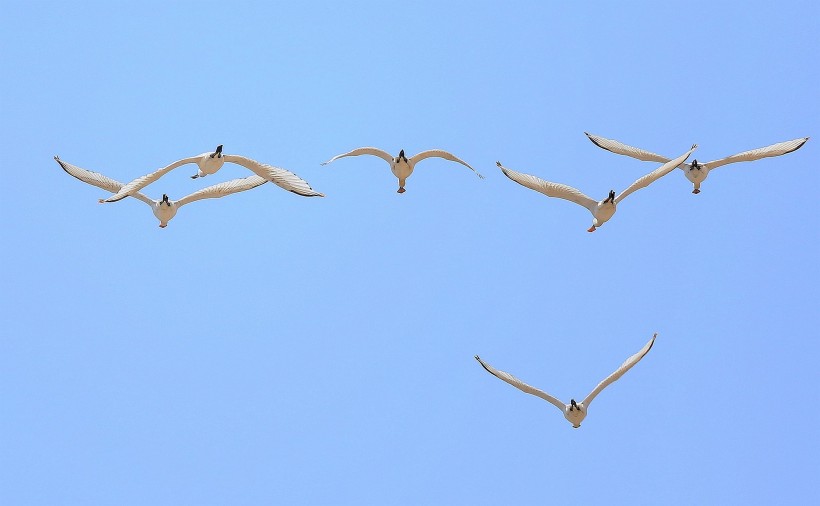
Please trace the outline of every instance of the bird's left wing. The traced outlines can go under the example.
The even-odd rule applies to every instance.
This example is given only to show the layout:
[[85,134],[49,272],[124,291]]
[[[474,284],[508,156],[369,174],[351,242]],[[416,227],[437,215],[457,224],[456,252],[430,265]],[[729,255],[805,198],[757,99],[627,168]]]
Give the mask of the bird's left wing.
[[371,155],[379,157],[386,161],[387,163],[392,165],[394,159],[390,154],[383,150],[373,147],[361,147],[343,154],[337,155],[325,162],[321,163],[321,165],[326,165],[340,158],[354,156],[367,155]]
[[550,197],[560,198],[574,202],[587,208],[594,215],[598,202],[574,188],[567,185],[546,181],[538,177],[522,173],[506,168],[500,162],[496,162],[498,166],[507,177],[521,185],[544,194]]
[[437,157],[462,164],[472,170],[482,179],[485,177],[479,173],[472,167],[469,164],[452,154],[443,150],[437,149],[433,149],[418,153],[409,159],[408,161],[410,165],[414,165],[424,159],[431,157]]
[[630,357],[614,372],[598,384],[595,388],[583,401],[584,406],[587,408],[594,398],[606,387],[617,380],[643,358],[649,351],[652,347],[657,336],[656,332],[648,343],[639,351]]
[[204,154],[195,156],[182,159],[174,162],[167,166],[145,175],[137,178],[126,184],[117,192],[113,195],[103,200],[103,202],[116,202],[138,191],[161,177],[172,170],[182,165],[197,162]]
[[[97,172],[89,171],[63,161],[56,155],[54,158],[64,171],[70,175],[86,183],[114,193],[118,192],[124,185],[124,184]],[[136,192],[130,195],[152,206],[153,201],[142,193]],[[101,198],[99,202],[104,202]]]
[[566,405],[556,398],[537,388],[529,385],[512,375],[503,371],[498,370],[485,362],[476,355],[474,358],[481,364],[484,369],[493,375],[502,380],[524,392],[541,398],[549,402],[558,408],[563,413]]
[[615,140],[605,138],[585,132],[585,135],[596,145],[601,148],[617,154],[628,156],[644,161],[654,161],[664,163],[670,159],[642,149],[627,145]]
[[236,163],[249,169],[257,175],[264,178],[269,181],[284,189],[302,196],[311,197],[315,196],[324,197],[322,193],[313,190],[307,182],[292,172],[284,169],[266,164],[238,155],[223,155],[226,162]]
[[257,187],[269,181],[265,178],[257,175],[253,175],[245,178],[234,179],[204,188],[186,196],[176,202],[179,207],[191,202],[204,199],[219,198],[239,192],[245,191]]
[[720,166],[735,162],[752,161],[767,157],[780,156],[795,151],[804,145],[809,139],[809,137],[805,137],[775,144],[768,146],[747,151],[740,153],[704,164],[710,170]]
[[627,196],[637,190],[645,187],[673,170],[685,161],[697,147],[697,145],[693,145],[691,149],[682,155],[675,159],[667,162],[656,170],[638,179],[616,197],[615,202],[617,204]]

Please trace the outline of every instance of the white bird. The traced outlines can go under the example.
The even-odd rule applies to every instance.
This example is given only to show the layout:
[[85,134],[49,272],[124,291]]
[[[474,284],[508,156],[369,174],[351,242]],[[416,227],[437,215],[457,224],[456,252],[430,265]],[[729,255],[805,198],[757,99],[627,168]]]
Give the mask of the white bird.
[[323,197],[324,195],[312,189],[308,183],[295,174],[287,170],[258,162],[254,160],[238,155],[228,155],[222,153],[222,145],[218,145],[214,153],[205,153],[176,161],[169,165],[153,172],[135,179],[125,185],[115,194],[103,200],[105,202],[115,202],[133,194],[177,167],[190,163],[196,163],[199,168],[198,173],[190,177],[197,178],[216,173],[226,162],[234,163],[247,168],[259,176],[264,178],[282,188],[302,196],[310,197],[315,196]]
[[[175,216],[179,208],[188,203],[203,199],[220,198],[235,193],[251,189],[268,182],[266,178],[256,175],[244,178],[235,179],[207,187],[197,191],[178,200],[171,200],[164,193],[161,200],[154,200],[139,192],[134,192],[128,195],[148,204],[151,208],[154,214],[160,221],[159,227],[165,228],[170,220]],[[54,158],[65,172],[84,182],[111,192],[118,192],[124,185],[122,183],[96,172],[89,171],[60,160],[56,155]],[[100,203],[105,202],[101,198]]]
[[617,380],[643,358],[653,346],[658,333],[655,333],[648,343],[639,351],[630,357],[615,371],[597,385],[582,402],[578,403],[572,398],[569,404],[565,404],[556,398],[541,390],[525,383],[511,374],[496,369],[483,361],[476,354],[475,359],[489,372],[498,378],[527,393],[541,398],[549,402],[561,410],[565,418],[572,424],[573,428],[579,428],[587,413],[589,405],[596,396],[606,387]]
[[505,168],[500,162],[496,162],[505,175],[514,181],[526,187],[540,192],[550,197],[556,197],[571,201],[587,208],[593,214],[593,223],[587,232],[593,232],[614,215],[618,203],[631,193],[647,186],[656,180],[672,171],[677,166],[684,162],[698,146],[694,144],[690,150],[674,160],[668,162],[652,172],[638,179],[616,197],[614,190],[610,191],[608,197],[600,201],[596,201],[574,188],[567,185],[545,181],[535,176],[521,173]]
[[[720,159],[700,164],[695,158],[691,163],[684,163],[679,166],[684,172],[685,176],[693,183],[694,188],[692,193],[696,194],[700,193],[700,185],[705,180],[712,169],[731,163],[757,160],[763,158],[783,155],[795,151],[801,147],[808,141],[810,137],[805,137],[775,144],[768,146],[747,151]],[[595,145],[611,152],[632,157],[644,161],[666,162],[670,160],[660,155],[627,145],[615,140],[605,138],[584,132]]]
[[397,193],[404,193],[406,180],[413,172],[416,164],[422,160],[431,157],[437,157],[462,164],[475,172],[482,180],[484,177],[468,164],[464,161],[450,153],[439,149],[434,149],[421,152],[408,159],[403,149],[400,151],[398,156],[394,158],[388,153],[380,149],[372,147],[362,147],[343,154],[337,155],[320,165],[326,165],[340,158],[352,156],[367,155],[373,155],[381,158],[389,164],[392,172],[398,179],[399,188]]

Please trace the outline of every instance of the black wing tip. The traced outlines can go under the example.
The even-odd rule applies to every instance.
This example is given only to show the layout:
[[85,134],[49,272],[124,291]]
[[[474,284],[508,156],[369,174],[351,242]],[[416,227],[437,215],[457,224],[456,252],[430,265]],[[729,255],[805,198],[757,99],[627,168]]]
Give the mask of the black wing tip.
[[601,148],[609,151],[610,150],[595,140],[592,135],[586,132],[584,132],[585,134],[592,143]]
[[795,151],[801,148],[810,138],[811,137],[805,137],[802,142],[792,149],[784,153],[785,154],[787,154]]

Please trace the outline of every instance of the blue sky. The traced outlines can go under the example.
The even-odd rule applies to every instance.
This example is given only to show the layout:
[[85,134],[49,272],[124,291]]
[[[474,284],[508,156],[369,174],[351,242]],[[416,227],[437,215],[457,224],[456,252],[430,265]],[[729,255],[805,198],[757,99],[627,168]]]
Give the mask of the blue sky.
[[[818,243],[814,189],[818,187],[818,3],[810,2],[521,2],[516,4],[416,2],[241,3],[5,2],[0,47],[0,143],[4,157],[2,338],[0,342],[0,503],[20,505],[89,504],[810,504],[816,499],[818,406]],[[327,197],[304,199],[272,185],[184,207],[165,230],[138,200],[98,205],[105,192],[65,175],[52,156],[123,181],[219,145],[234,153],[293,170]],[[590,214],[581,207],[532,192],[505,178],[494,164],[575,186],[596,199],[623,188],[658,165],[609,154],[588,142],[585,130],[674,157],[698,142],[694,158],[705,161],[801,136],[814,138],[791,155],[717,168],[696,196],[679,170],[625,200],[611,221],[589,235]],[[473,354],[562,399],[581,398],[655,333],[660,335],[646,359],[597,397],[582,428],[574,431],[555,408],[486,374]],[[323,167],[319,163],[361,145],[412,153],[446,148],[487,176],[483,181],[458,164],[432,159],[420,163],[401,196],[385,163],[374,157],[345,158]],[[176,197],[249,172],[227,164],[218,174],[192,181],[193,165],[178,169],[145,189],[147,195]]]

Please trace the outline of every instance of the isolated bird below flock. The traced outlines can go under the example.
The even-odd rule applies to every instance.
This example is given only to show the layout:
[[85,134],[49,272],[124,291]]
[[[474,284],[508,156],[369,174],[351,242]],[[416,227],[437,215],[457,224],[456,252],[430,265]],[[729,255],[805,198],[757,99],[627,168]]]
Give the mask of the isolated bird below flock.
[[[129,195],[149,205],[152,209],[153,213],[160,222],[159,226],[164,229],[170,220],[175,216],[179,208],[188,203],[203,199],[220,198],[235,193],[252,189],[269,181],[258,174],[244,178],[235,179],[207,187],[197,191],[178,200],[171,200],[164,193],[161,200],[154,200],[139,192],[134,192]],[[111,192],[117,192],[125,185],[99,173],[86,170],[63,161],[56,156],[54,158],[67,173],[84,182]],[[105,202],[101,198],[100,203]]]
[[579,403],[572,399],[567,405],[544,391],[529,385],[512,375],[503,371],[498,370],[483,361],[476,354],[475,359],[491,374],[526,393],[539,397],[549,402],[561,410],[565,418],[572,424],[573,428],[579,428],[581,423],[587,415],[588,408],[593,399],[606,387],[617,380],[643,358],[653,346],[658,333],[655,333],[648,343],[639,351],[630,357],[614,372],[602,381]]
[[343,154],[337,155],[320,165],[326,165],[340,158],[353,156],[366,155],[373,155],[381,158],[389,164],[392,172],[398,179],[399,188],[397,193],[404,193],[406,180],[413,172],[416,164],[422,160],[431,157],[437,157],[462,164],[475,172],[481,180],[485,177],[464,161],[448,152],[442,150],[436,149],[424,151],[408,159],[405,155],[404,149],[400,151],[398,156],[394,158],[388,153],[380,149],[372,147],[362,147]]
[[637,190],[645,187],[671,171],[686,160],[698,146],[694,144],[690,150],[674,160],[668,162],[652,172],[638,179],[616,197],[614,190],[610,190],[608,197],[600,201],[596,201],[574,188],[567,185],[545,181],[535,176],[517,172],[506,168],[498,161],[497,165],[508,178],[526,187],[552,197],[560,198],[574,202],[588,209],[593,214],[593,223],[587,232],[593,232],[614,215],[618,203],[630,194]]
[[[747,151],[717,160],[704,163],[700,163],[695,159],[690,163],[684,163],[679,166],[683,171],[688,180],[692,182],[694,187],[692,193],[696,194],[700,193],[700,185],[707,177],[711,170],[724,165],[732,163],[757,160],[763,158],[783,155],[795,151],[801,147],[808,141],[810,137],[805,137],[779,143],[768,146]],[[595,144],[604,149],[617,154],[628,156],[644,161],[666,162],[670,159],[657,154],[624,144],[618,141],[605,138],[585,132],[588,138]]]
[[216,173],[226,162],[238,164],[250,170],[261,177],[288,191],[307,197],[318,196],[323,197],[324,195],[312,189],[308,183],[295,174],[285,169],[261,163],[239,155],[227,155],[222,153],[222,145],[219,145],[213,153],[205,153],[176,161],[169,165],[158,170],[135,179],[125,185],[113,195],[103,200],[103,202],[115,202],[133,194],[161,177],[177,167],[190,163],[196,163],[199,168],[198,173],[190,177],[194,179]]

